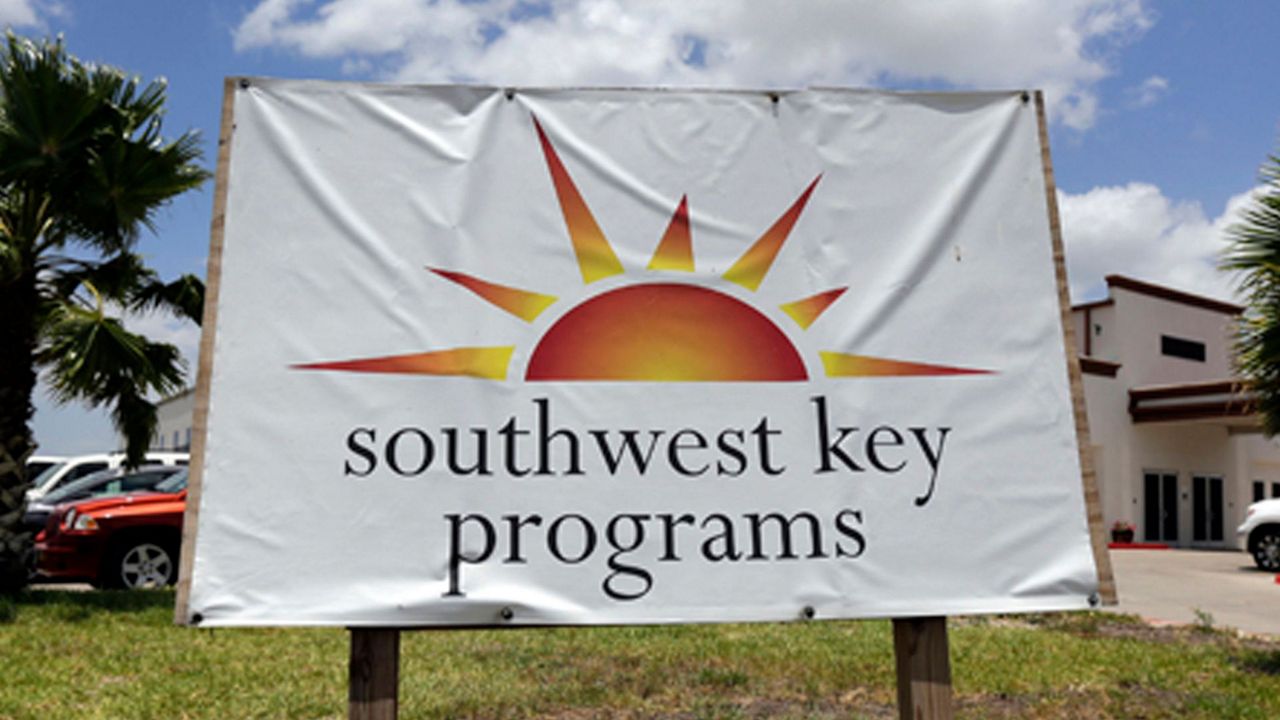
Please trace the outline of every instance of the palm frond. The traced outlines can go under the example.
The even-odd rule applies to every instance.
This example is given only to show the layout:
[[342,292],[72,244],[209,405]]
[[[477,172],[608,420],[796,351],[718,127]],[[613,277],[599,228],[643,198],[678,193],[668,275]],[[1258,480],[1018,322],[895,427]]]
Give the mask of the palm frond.
[[1236,223],[1229,227],[1227,233],[1229,244],[1220,264],[1222,269],[1236,273],[1241,291],[1246,299],[1246,311],[1235,330],[1235,360],[1238,371],[1256,393],[1255,403],[1263,421],[1264,430],[1270,437],[1280,433],[1280,156],[1272,155],[1261,173],[1263,187],[1256,192]]
[[48,271],[42,281],[42,295],[53,298],[70,298],[84,285],[92,286],[104,299],[120,305],[132,305],[139,288],[147,288],[154,284],[162,284],[154,271],[146,266],[140,256],[134,253],[122,252],[104,261],[98,262],[76,258],[67,258],[57,267]]
[[141,286],[133,295],[130,308],[136,311],[165,310],[178,317],[188,319],[198,325],[202,323],[205,289],[203,280],[188,273],[169,283],[164,283],[157,280]]
[[145,459],[145,455],[158,423],[156,406],[140,394],[127,392],[117,397],[111,411],[112,423],[125,440],[125,465],[131,468],[140,465]]
[[145,85],[115,68],[85,64],[66,53],[61,41],[35,43],[10,34],[7,51],[0,59],[0,186],[32,202],[50,202],[49,214],[57,231],[49,235],[59,242],[75,238],[109,255],[131,248],[143,228],[151,229],[154,211],[175,196],[204,182],[210,175],[196,163],[200,158],[198,135],[188,132],[169,142],[160,135],[166,86],[162,80]]
[[49,384],[56,398],[62,402],[81,400],[92,406],[113,406],[121,398],[129,395],[170,394],[184,387],[184,366],[177,348],[170,344],[153,342],[124,328],[118,319],[106,316],[102,310],[64,302],[50,312],[43,328],[36,363],[48,369]]

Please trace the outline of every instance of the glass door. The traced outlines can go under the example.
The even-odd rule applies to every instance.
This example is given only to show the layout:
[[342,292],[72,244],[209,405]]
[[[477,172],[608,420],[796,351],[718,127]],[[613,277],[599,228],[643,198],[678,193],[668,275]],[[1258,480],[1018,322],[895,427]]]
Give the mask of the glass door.
[[1192,490],[1193,542],[1220,542],[1224,539],[1223,516],[1223,478],[1214,476],[1194,476]]
[[1144,521],[1143,536],[1146,541],[1161,542],[1176,542],[1178,538],[1177,485],[1177,473],[1147,472],[1144,475]]

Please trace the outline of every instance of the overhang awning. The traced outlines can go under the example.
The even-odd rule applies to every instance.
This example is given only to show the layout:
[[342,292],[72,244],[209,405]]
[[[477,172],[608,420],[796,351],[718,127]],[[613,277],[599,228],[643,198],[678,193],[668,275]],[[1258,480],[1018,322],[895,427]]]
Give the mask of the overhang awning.
[[1246,432],[1260,429],[1260,423],[1254,408],[1254,393],[1240,380],[1228,379],[1212,381],[1133,388],[1129,390],[1129,412],[1133,423],[1196,421],[1208,424],[1225,425],[1237,432]]
[[1117,376],[1118,370],[1123,366],[1119,363],[1083,356],[1079,357],[1081,370],[1083,373],[1113,378]]

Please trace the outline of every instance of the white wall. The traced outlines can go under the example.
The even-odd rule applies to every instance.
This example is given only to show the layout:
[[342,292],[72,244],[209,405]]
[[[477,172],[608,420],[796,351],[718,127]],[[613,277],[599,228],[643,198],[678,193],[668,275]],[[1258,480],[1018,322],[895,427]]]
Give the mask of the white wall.
[[185,450],[189,448],[194,405],[194,391],[188,390],[183,393],[163,401],[157,406],[157,431],[152,443],[152,449],[181,449]]
[[[1154,297],[1118,287],[1111,287],[1111,293],[1115,303],[1115,332],[1111,334],[1119,346],[1117,361],[1123,364],[1122,371],[1127,387],[1173,384],[1232,378],[1229,338],[1233,315]],[[1161,349],[1161,334],[1204,343],[1206,347],[1206,361],[1201,362],[1163,355]]]

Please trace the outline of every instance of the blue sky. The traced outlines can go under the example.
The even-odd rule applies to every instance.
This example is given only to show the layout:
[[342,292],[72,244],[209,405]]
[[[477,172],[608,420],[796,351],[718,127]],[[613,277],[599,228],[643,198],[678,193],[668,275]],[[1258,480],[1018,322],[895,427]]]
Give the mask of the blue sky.
[[[1223,3],[1126,0],[969,0],[965,2],[796,2],[792,0],[540,0],[0,0],[0,23],[31,37],[62,34],[72,54],[147,77],[169,80],[168,133],[197,130],[204,139],[206,165],[213,163],[223,76],[244,75],[442,83],[802,87],[809,84],[942,89],[1044,88],[1050,102],[1052,144],[1074,300],[1101,296],[1103,275],[1116,272],[1230,300],[1231,280],[1212,270],[1224,228],[1256,183],[1260,163],[1280,146],[1280,89],[1271,78],[1280,26],[1280,7],[1262,0]],[[158,235],[144,239],[141,250],[163,275],[205,272],[212,185],[179,199],[160,214]],[[41,393],[34,427],[44,452],[90,452],[115,444],[104,413],[56,407]],[[139,318],[132,323],[194,353],[199,330],[165,318]]]

